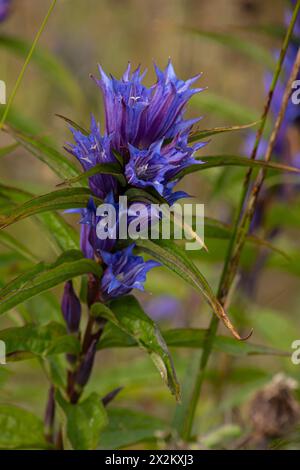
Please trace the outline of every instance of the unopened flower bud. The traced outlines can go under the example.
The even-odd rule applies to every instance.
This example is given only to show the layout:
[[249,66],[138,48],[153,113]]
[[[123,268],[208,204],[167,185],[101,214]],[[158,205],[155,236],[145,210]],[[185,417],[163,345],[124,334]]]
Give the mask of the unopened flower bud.
[[67,326],[67,328],[69,333],[77,333],[79,329],[80,320],[81,316],[81,305],[79,300],[73,288],[72,280],[65,283],[64,292],[61,305],[62,312]]

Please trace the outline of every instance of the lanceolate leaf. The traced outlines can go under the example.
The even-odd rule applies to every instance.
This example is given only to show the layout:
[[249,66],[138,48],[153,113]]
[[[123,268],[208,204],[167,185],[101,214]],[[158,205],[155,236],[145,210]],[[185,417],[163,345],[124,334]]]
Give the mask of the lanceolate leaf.
[[249,124],[237,126],[222,127],[212,128],[213,129],[199,130],[194,128],[191,133],[188,140],[190,143],[205,139],[212,136],[229,132],[243,130],[253,127],[258,124],[258,122],[254,122]]
[[[249,343],[251,342],[245,342],[237,341],[232,338],[221,336],[217,336],[213,346],[215,350],[221,351],[234,356],[270,355],[279,356],[289,356],[289,352],[283,351],[265,346]],[[198,348],[204,345],[207,330],[203,329],[175,329],[164,332],[163,335],[169,347]]]
[[83,134],[87,136],[90,132],[86,129],[81,126],[69,118],[66,117],[60,114],[56,114],[56,116],[68,123],[70,126],[79,131]]
[[137,240],[136,242],[137,246],[170,269],[202,293],[214,312],[237,339],[242,339],[231,323],[226,313],[214,294],[207,281],[194,264],[189,259],[183,250],[171,240],[160,240],[155,242],[148,240]]
[[180,397],[180,387],[175,372],[172,361],[165,343],[157,326],[145,313],[136,299],[132,296],[127,296],[122,298],[114,300],[110,303],[109,308],[101,304],[94,304],[91,310],[92,314],[96,316],[98,315],[103,317],[110,321],[135,340],[141,348],[147,351],[155,365],[158,369],[164,382],[167,384],[171,391],[179,401]]
[[71,404],[66,401],[59,391],[56,392],[56,400],[64,415],[66,439],[70,442],[71,446],[74,450],[92,450],[96,449],[99,443],[101,431],[107,426],[108,421],[106,412],[101,399],[96,393],[92,393],[88,398],[76,404]]
[[68,178],[72,178],[81,174],[79,170],[74,163],[69,160],[66,156],[62,154],[55,148],[41,139],[36,137],[32,137],[20,131],[7,126],[3,127],[9,134],[13,136],[18,143],[28,150],[31,154],[35,156],[40,160],[47,164],[59,177]]
[[[223,336],[217,336],[213,346],[215,350],[234,356],[270,355],[279,356],[290,356],[289,352],[287,352],[261,345],[238,341],[232,338]],[[195,349],[202,349],[208,331],[204,329],[184,328],[180,328],[162,331],[162,335],[168,347]],[[98,349],[113,348],[120,348],[137,347],[137,342],[132,338],[113,325],[107,323],[102,338],[98,345]]]
[[16,406],[1,404],[0,407],[0,449],[6,450],[13,449],[47,449],[49,446],[44,437],[44,428],[41,420],[30,412]]
[[4,313],[19,304],[35,296],[40,293],[48,290],[74,277],[89,273],[92,273],[101,278],[102,269],[95,261],[84,258],[80,251],[71,251],[65,253],[53,264],[40,263],[30,270],[13,280],[0,290],[0,314]]
[[34,356],[39,356],[46,357],[52,355],[64,353],[70,353],[77,354],[80,350],[80,344],[76,336],[68,335],[66,329],[62,324],[51,322],[44,326],[40,326],[33,324],[29,324],[19,327],[10,328],[0,331],[0,340],[4,341],[6,346],[6,357],[8,361],[16,361],[31,358]]
[[60,251],[71,250],[78,249],[79,245],[79,235],[74,228],[67,223],[62,216],[54,212],[49,212],[45,213],[42,213],[37,216],[37,220],[46,232],[50,240],[54,240],[55,244],[59,247]]
[[3,147],[0,148],[0,158],[14,151],[18,146],[18,144],[16,143],[14,144],[13,144]]
[[[252,25],[242,26],[236,27],[237,31],[250,31],[256,33],[262,34],[276,39],[283,40],[285,36],[286,32],[286,27],[281,24],[264,24],[256,25],[258,24]],[[293,43],[294,42],[300,45],[299,38],[294,35],[294,36],[292,36]]]
[[[205,238],[212,239],[229,239],[232,233],[232,229],[229,225],[224,223],[220,221],[209,217],[204,217],[204,226]],[[269,250],[280,254],[287,259],[290,259],[290,256],[283,250],[271,243],[267,240],[260,238],[254,235],[248,235],[246,241],[253,244],[257,246],[268,248]],[[195,222],[193,220],[193,226],[195,226]]]
[[[66,189],[54,191],[44,195],[36,197],[15,208],[12,215],[7,217],[0,217],[0,229],[5,227],[25,218],[45,212],[77,208],[82,208],[86,206],[91,196],[90,190],[86,188],[66,188]],[[95,198],[96,204],[101,202]]]
[[90,169],[76,177],[65,180],[57,186],[66,185],[71,185],[79,182],[86,181],[88,178],[97,174],[106,174],[114,176],[119,182],[122,186],[126,186],[126,180],[124,176],[121,171],[119,164],[109,163],[101,163],[96,165]]
[[291,166],[278,163],[274,162],[266,162],[262,160],[255,160],[245,157],[239,156],[223,155],[218,156],[209,156],[201,157],[202,164],[197,164],[191,165],[180,172],[176,176],[176,178],[185,176],[185,175],[215,167],[230,166],[236,166],[256,168],[272,169],[273,170],[290,172],[300,174],[300,169]]
[[113,408],[108,410],[109,423],[106,429],[102,433],[100,439],[100,448],[105,450],[112,449],[117,449],[133,445],[137,443],[156,439],[159,432],[165,430],[167,424],[159,418],[136,411],[130,410],[123,408]]
[[11,235],[3,231],[0,231],[0,244],[2,244],[8,248],[13,250],[17,252],[26,259],[30,261],[31,262],[37,262],[38,260],[37,258],[27,247],[17,240]]
[[[79,245],[79,238],[78,234],[73,227],[72,227],[66,222],[62,216],[54,212],[50,212],[46,213],[39,213],[35,219],[46,231],[50,239],[55,241],[55,242],[62,251],[74,249],[77,249]],[[34,195],[26,191],[20,190],[20,189],[4,185],[0,185],[0,198],[3,197],[5,201],[13,203],[23,203],[33,198]]]

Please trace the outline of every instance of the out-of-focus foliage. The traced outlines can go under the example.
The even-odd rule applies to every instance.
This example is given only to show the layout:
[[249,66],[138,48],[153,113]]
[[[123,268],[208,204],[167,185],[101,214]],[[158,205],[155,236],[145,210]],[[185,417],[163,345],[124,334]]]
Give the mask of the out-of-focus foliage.
[[[88,77],[98,61],[118,77],[128,58],[150,66],[152,56],[161,64],[170,54],[184,78],[203,70],[210,90],[193,97],[191,115],[201,112],[205,118],[190,139],[211,139],[209,146],[198,155],[205,164],[182,171],[190,174],[181,185],[200,202],[205,203],[207,251],[186,252],[174,243],[138,242],[139,249],[167,266],[152,274],[147,282],[147,293],[113,302],[105,312],[94,304],[94,312],[107,320],[98,350],[94,373],[81,401],[73,407],[58,390],[56,400],[62,419],[67,446],[78,449],[143,447],[164,448],[179,443],[183,415],[203,346],[209,317],[221,311],[215,293],[232,227],[230,223],[248,166],[261,168],[263,161],[249,161],[243,154],[243,140],[248,130],[240,127],[259,121],[264,99],[263,80],[264,67],[274,68],[272,50],[279,45],[284,33],[282,22],[285,2],[253,2],[253,10],[248,11],[245,3],[226,0],[146,1],[72,0],[72,22],[66,23],[71,1],[60,2],[34,55],[29,69],[9,115],[5,133],[1,132],[0,226],[6,229],[0,232],[0,296],[1,328],[0,337],[7,345],[7,364],[0,367],[0,429],[0,448],[48,448],[42,422],[49,379],[61,390],[65,387],[66,354],[78,354],[79,339],[66,333],[59,306],[60,284],[72,277],[77,291],[84,298],[87,272],[101,275],[99,265],[79,254],[78,226],[76,217],[63,211],[85,206],[90,196],[85,176],[62,149],[69,137],[65,122],[54,115],[70,116],[84,130],[91,110],[99,114],[100,99]],[[291,345],[299,336],[299,229],[300,225],[299,194],[295,191],[288,202],[278,200],[270,204],[262,230],[248,237],[241,264],[242,272],[251,273],[257,259],[265,255],[266,261],[258,276],[256,294],[249,298],[238,283],[232,293],[229,315],[241,331],[255,330],[249,342],[240,342],[226,335],[228,330],[222,329],[215,340],[205,388],[198,404],[191,446],[198,448],[237,448],[256,432],[249,424],[249,404],[253,396],[267,385],[278,372],[285,372],[299,387],[299,369],[291,361]],[[27,0],[13,11],[6,24],[1,24],[0,45],[1,78],[11,89],[44,12],[43,2]],[[299,176],[285,161],[271,162],[266,187],[287,183],[297,189]],[[176,299],[179,314],[161,317],[150,309],[153,297],[166,295]],[[299,448],[298,431],[293,429],[283,436],[268,436],[267,448]],[[122,391],[106,410],[101,399],[121,385]],[[116,166],[100,166],[92,171],[122,177]],[[177,406],[163,381],[179,399],[179,384],[182,384],[183,404]],[[280,225],[280,232],[276,239],[269,240],[265,234]],[[146,350],[152,360],[141,354],[136,346]],[[45,374],[41,377],[40,364]]]

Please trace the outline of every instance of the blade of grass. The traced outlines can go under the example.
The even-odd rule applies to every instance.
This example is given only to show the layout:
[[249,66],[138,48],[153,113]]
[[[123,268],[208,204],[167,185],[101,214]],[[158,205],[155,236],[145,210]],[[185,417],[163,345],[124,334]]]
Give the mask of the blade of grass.
[[27,56],[20,73],[18,77],[8,101],[7,105],[2,116],[0,123],[0,131],[1,131],[13,102],[19,87],[21,83],[28,65],[29,65],[31,59],[36,46],[38,42],[41,35],[45,28],[49,18],[55,6],[57,0],[53,0],[41,25],[32,44],[31,48]]

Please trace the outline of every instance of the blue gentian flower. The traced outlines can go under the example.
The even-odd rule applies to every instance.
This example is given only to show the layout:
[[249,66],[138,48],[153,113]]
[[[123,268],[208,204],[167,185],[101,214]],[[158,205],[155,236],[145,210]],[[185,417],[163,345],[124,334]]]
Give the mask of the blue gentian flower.
[[[87,208],[81,209],[81,218],[79,223],[81,224],[81,235],[80,239],[81,245],[81,250],[86,258],[93,259],[94,257],[99,255],[100,250],[110,251],[114,247],[116,242],[116,238],[107,238],[102,240],[97,237],[96,229],[97,225],[101,220],[101,216],[97,216],[96,213],[97,209],[93,198],[90,199],[88,203]],[[111,204],[115,207],[116,211],[116,223],[118,220],[118,205],[114,203],[114,197],[112,191],[105,197],[104,203]]]
[[141,150],[129,144],[130,157],[128,163],[125,168],[125,173],[128,183],[133,186],[141,188],[152,186],[162,195],[164,188],[164,179],[166,172],[172,168],[172,166],[168,164],[168,160],[162,155],[161,149],[163,141],[161,140],[153,143],[148,150]]
[[[66,150],[77,158],[85,171],[89,170],[99,163],[117,163],[111,149],[111,137],[105,135],[102,137],[100,132],[100,128],[93,116],[91,117],[90,135],[86,135],[77,129],[71,128],[76,144],[69,143]],[[117,192],[117,183],[114,177],[106,174],[97,174],[89,178],[89,184],[92,191],[97,197],[104,199],[110,191]]]
[[153,143],[162,139],[172,139],[179,133],[187,130],[200,119],[184,120],[183,116],[186,104],[193,95],[203,90],[203,88],[190,89],[191,85],[201,76],[199,75],[187,81],[180,80],[177,78],[170,60],[164,72],[155,65],[155,69],[158,81],[150,88],[145,87],[142,83],[145,73],[140,74],[140,67],[131,73],[130,63],[121,80],[117,80],[113,77],[108,77],[99,65],[100,80],[95,79],[102,92],[104,100],[106,123],[106,131],[108,135],[112,135],[112,142],[115,149],[121,152],[126,152],[129,143],[138,148],[147,148]]
[[11,2],[11,0],[0,0],[0,22],[3,22],[8,16],[10,12]]
[[163,140],[153,143],[148,150],[141,150],[129,144],[130,157],[125,169],[125,173],[128,183],[136,187],[144,188],[148,186],[152,186],[162,195],[167,192],[165,187],[171,188],[170,180],[174,180],[179,172],[185,168],[193,164],[201,164],[202,162],[193,158],[194,153],[201,148],[206,145],[206,142],[201,142],[192,146],[188,146],[188,133],[177,135],[171,142],[162,147]]
[[162,154],[168,162],[169,166],[166,171],[165,178],[166,183],[170,180],[175,178],[181,170],[195,164],[202,164],[201,160],[196,159],[192,156],[194,156],[195,152],[207,145],[207,142],[199,142],[191,146],[188,145],[188,140],[189,132],[190,131],[178,134],[171,142],[164,146],[162,150]]
[[101,290],[103,298],[107,300],[127,294],[133,289],[144,290],[144,283],[146,279],[146,275],[148,271],[155,267],[160,266],[160,263],[150,260],[145,262],[142,257],[133,255],[134,243],[128,247],[115,253],[101,252],[101,256],[106,266],[101,282]]

